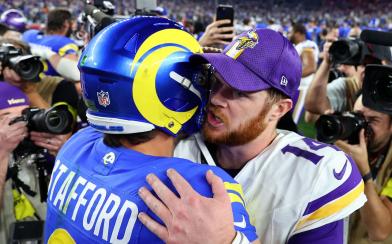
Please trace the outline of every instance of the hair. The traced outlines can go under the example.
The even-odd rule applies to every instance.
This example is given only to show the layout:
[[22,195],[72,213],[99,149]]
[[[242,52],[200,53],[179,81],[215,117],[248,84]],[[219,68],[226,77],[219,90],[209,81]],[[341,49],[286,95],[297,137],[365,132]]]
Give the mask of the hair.
[[58,8],[53,10],[48,13],[47,20],[46,31],[48,32],[59,31],[63,29],[63,26],[66,21],[72,19],[72,15],[70,11],[66,9],[60,8]]
[[299,33],[303,35],[306,35],[307,31],[306,32],[306,27],[302,24],[297,24],[299,23],[295,24],[294,24],[292,28],[292,32],[295,33]]
[[10,28],[6,25],[2,23],[0,23],[0,36],[2,36],[8,31],[12,29]]
[[121,147],[122,145],[121,141],[124,140],[128,142],[129,144],[134,145],[138,145],[147,142],[151,140],[155,137],[157,133],[157,129],[156,129],[149,131],[145,132],[130,134],[104,134],[104,138],[103,141],[107,146],[112,147]]
[[279,101],[283,99],[286,99],[291,98],[282,92],[274,88],[270,88],[266,90],[266,91],[269,96],[271,104],[277,103]]
[[7,43],[11,44],[17,48],[21,50],[23,55],[31,54],[30,48],[28,44],[20,40],[15,39],[11,38],[0,38],[0,45]]

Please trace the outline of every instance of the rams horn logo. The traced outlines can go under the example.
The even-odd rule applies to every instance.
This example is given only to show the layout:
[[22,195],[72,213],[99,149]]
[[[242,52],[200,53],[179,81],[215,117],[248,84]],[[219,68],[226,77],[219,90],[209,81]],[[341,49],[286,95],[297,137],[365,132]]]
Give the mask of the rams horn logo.
[[247,32],[246,36],[241,37],[238,39],[239,43],[236,49],[239,50],[247,48],[252,48],[257,44],[259,39],[258,34],[254,31],[256,30],[252,30],[248,32]]
[[[190,120],[197,110],[198,106],[184,112],[170,110],[161,102],[156,89],[156,77],[161,64],[172,54],[178,52],[194,52],[192,53],[202,52],[201,48],[196,39],[187,32],[177,29],[166,29],[157,32],[148,37],[139,48],[131,65],[131,73],[134,77],[132,93],[134,101],[137,108],[144,118],[154,124],[163,127],[176,134],[181,128],[183,124]],[[173,41],[173,36],[177,36],[175,44]]]

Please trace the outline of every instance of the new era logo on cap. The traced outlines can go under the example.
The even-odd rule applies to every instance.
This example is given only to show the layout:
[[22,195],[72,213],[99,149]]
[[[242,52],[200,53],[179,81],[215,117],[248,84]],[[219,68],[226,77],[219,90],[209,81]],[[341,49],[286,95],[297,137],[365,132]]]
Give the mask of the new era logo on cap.
[[280,83],[280,85],[285,86],[287,86],[288,82],[287,78],[283,75],[282,75]]

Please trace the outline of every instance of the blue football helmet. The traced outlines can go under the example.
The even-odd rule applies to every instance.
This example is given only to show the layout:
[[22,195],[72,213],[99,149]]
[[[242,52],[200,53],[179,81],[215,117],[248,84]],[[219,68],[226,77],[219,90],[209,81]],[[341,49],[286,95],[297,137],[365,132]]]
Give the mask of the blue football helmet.
[[156,128],[160,129],[171,135],[176,136],[180,132],[193,133],[201,127],[208,93],[207,89],[199,82],[203,67],[190,63],[189,59],[192,54],[202,52],[202,48],[194,37],[184,30],[181,25],[165,18],[155,17],[139,16],[112,24],[99,32],[91,41],[82,54],[78,65],[81,73],[81,81],[84,99],[88,108],[87,117],[91,126],[100,131],[110,134],[129,134],[150,131]]

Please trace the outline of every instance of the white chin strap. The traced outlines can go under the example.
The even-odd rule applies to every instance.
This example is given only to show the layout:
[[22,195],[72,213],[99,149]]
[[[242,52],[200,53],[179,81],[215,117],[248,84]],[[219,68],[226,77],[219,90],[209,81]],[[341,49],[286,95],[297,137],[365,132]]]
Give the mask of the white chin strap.
[[143,122],[125,120],[121,119],[101,117],[93,115],[87,113],[87,118],[90,125],[97,130],[105,133],[112,134],[131,134],[145,132],[155,129],[155,127],[151,124]]

